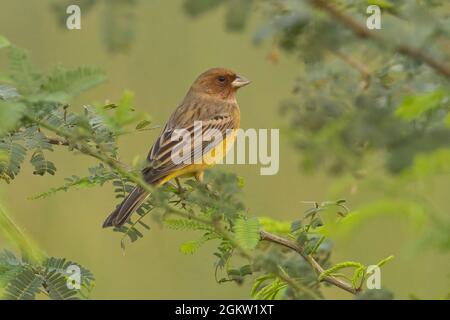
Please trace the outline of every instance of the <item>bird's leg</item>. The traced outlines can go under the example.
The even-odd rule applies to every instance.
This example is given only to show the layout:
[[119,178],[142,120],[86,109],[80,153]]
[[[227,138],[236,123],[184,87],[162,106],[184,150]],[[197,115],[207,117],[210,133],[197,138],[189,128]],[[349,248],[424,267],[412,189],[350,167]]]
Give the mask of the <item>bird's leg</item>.
[[180,181],[178,177],[176,177],[175,180],[177,187],[179,195],[180,194],[184,193],[186,191],[181,185]]
[[[194,176],[197,181],[203,184],[204,178],[204,173],[203,171],[200,171],[196,172]],[[211,188],[210,184],[206,184],[206,187],[209,192],[212,192],[212,186]]]
[[204,172],[202,171],[197,171],[194,176],[195,176],[195,178],[198,182],[203,183],[204,177]]
[[178,177],[174,178],[174,179],[176,183],[176,186],[179,199],[174,202],[176,206],[177,205],[181,205],[181,206],[184,210],[186,207],[186,205],[184,201],[185,199],[185,193],[186,189],[182,187],[180,181]]

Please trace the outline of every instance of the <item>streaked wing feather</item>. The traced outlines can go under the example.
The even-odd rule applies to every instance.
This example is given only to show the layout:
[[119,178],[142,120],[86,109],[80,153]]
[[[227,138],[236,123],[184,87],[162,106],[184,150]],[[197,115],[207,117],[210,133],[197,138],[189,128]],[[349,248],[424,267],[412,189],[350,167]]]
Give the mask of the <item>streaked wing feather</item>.
[[[190,153],[183,155],[179,164],[172,162],[172,152],[178,152],[184,148],[189,141],[182,139],[177,141],[171,139],[177,128],[170,128],[166,125],[163,131],[153,146],[149,154],[148,160],[151,166],[143,170],[144,176],[147,182],[152,183],[168,175],[177,170],[184,168],[189,165],[188,160],[195,162],[201,159],[202,155],[206,154],[218,145],[225,138],[228,129],[234,129],[234,123],[231,115],[225,114],[215,116],[213,119],[202,121],[202,126],[194,126],[194,124],[184,129],[191,137]],[[201,128],[203,139],[194,139],[194,133]],[[219,131],[221,135],[221,139],[212,139]]]

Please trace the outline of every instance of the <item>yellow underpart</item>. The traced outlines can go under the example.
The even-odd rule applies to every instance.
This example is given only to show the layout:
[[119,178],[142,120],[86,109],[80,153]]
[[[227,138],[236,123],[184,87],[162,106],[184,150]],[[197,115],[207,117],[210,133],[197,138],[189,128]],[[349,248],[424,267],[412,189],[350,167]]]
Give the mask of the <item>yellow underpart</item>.
[[158,185],[161,185],[175,178],[180,177],[189,177],[193,176],[197,173],[202,171],[214,165],[219,161],[224,158],[228,151],[230,150],[234,143],[236,138],[236,130],[233,130],[233,132],[227,135],[227,137],[213,149],[203,156],[201,163],[196,164],[192,164],[180,169],[173,172],[160,181]]

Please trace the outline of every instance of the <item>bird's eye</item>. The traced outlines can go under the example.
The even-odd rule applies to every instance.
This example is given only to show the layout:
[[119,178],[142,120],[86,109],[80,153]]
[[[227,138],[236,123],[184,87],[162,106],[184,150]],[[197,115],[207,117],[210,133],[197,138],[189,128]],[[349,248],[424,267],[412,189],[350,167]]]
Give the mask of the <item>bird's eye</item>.
[[219,75],[218,80],[223,83],[223,81],[224,83],[226,79],[225,76],[220,76]]

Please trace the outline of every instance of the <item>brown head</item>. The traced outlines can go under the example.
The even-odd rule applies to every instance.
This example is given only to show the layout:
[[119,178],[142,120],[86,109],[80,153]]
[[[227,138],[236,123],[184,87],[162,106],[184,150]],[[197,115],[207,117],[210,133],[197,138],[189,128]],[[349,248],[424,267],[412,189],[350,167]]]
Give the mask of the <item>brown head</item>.
[[250,83],[251,82],[244,77],[239,75],[228,69],[222,68],[212,68],[203,73],[196,79],[191,88],[195,93],[201,93],[220,98],[225,99],[233,99],[236,91],[240,88]]

